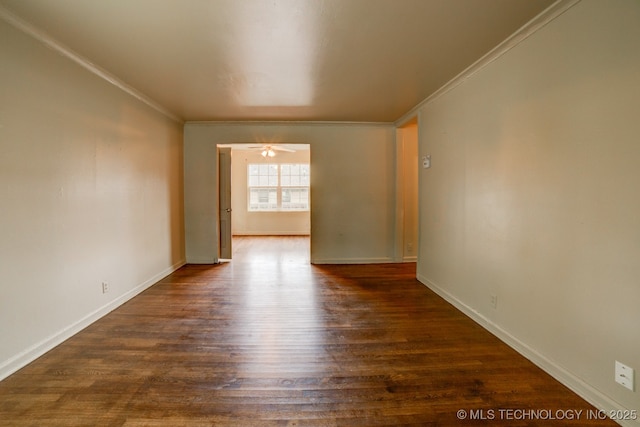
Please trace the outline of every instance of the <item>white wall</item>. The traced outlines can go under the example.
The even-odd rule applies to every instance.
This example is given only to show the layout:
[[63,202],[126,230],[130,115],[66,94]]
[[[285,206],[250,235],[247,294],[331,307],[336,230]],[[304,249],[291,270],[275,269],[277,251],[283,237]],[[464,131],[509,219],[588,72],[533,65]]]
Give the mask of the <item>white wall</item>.
[[[0,378],[4,377],[76,332],[184,262],[182,139],[182,126],[166,118],[110,84],[20,32],[0,21],[0,178],[0,362]],[[107,294],[102,293],[101,284],[105,280],[110,288]]]
[[265,159],[259,150],[236,149],[232,147],[232,170],[231,174],[232,200],[232,234],[237,235],[310,235],[310,212],[248,212],[248,175],[247,168],[249,164],[256,164],[309,163],[310,155],[309,149],[302,147],[294,152],[279,151],[275,157]]
[[[432,154],[432,169],[420,171],[420,233],[419,278],[598,405],[640,410],[640,396],[614,383],[614,360],[618,360],[640,371],[640,31],[640,2],[633,0],[600,1],[584,0],[446,93],[428,102],[420,109],[420,155]],[[490,304],[490,295],[498,296],[497,309]]]
[[187,260],[192,263],[214,262],[218,259],[217,238],[217,188],[216,145],[241,142],[300,143],[311,144],[311,260],[315,263],[389,262],[393,260],[395,248],[395,189],[395,128],[391,125],[372,124],[288,123],[186,123],[185,128],[185,216]]

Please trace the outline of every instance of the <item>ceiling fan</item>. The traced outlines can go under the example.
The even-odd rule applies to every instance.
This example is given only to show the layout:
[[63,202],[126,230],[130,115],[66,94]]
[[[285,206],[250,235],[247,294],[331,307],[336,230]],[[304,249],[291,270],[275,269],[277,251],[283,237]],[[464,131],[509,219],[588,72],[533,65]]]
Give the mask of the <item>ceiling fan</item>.
[[261,155],[266,158],[267,157],[274,157],[277,151],[286,152],[293,152],[297,151],[280,145],[256,145],[258,146],[253,146],[247,147],[250,149],[261,150]]

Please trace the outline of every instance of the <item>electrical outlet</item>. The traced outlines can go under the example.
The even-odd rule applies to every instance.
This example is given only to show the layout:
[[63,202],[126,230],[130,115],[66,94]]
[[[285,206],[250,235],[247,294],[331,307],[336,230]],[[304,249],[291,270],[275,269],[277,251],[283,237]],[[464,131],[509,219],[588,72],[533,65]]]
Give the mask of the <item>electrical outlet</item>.
[[631,368],[615,360],[615,381],[630,390],[634,392],[634,370]]
[[102,282],[102,293],[105,294],[109,292],[109,284],[106,282]]
[[497,295],[491,295],[490,298],[490,302],[493,309],[497,309],[498,302],[498,298]]

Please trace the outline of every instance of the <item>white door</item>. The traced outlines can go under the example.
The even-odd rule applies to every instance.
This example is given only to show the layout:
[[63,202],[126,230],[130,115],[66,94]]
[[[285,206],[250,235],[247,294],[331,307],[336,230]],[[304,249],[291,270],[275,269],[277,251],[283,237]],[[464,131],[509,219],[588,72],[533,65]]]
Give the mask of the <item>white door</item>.
[[224,259],[232,259],[231,203],[231,148],[227,147],[218,147],[218,154],[219,188],[219,228],[220,232],[219,237],[219,258]]

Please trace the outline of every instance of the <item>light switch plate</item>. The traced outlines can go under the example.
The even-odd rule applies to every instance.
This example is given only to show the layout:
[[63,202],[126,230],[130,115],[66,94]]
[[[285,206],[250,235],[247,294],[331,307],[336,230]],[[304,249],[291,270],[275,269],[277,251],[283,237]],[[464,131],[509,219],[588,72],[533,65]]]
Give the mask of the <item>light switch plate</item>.
[[422,167],[425,169],[427,169],[431,167],[431,156],[429,155],[427,155],[422,157]]
[[617,361],[615,363],[615,381],[620,384],[632,391],[634,391],[634,370],[631,368]]

